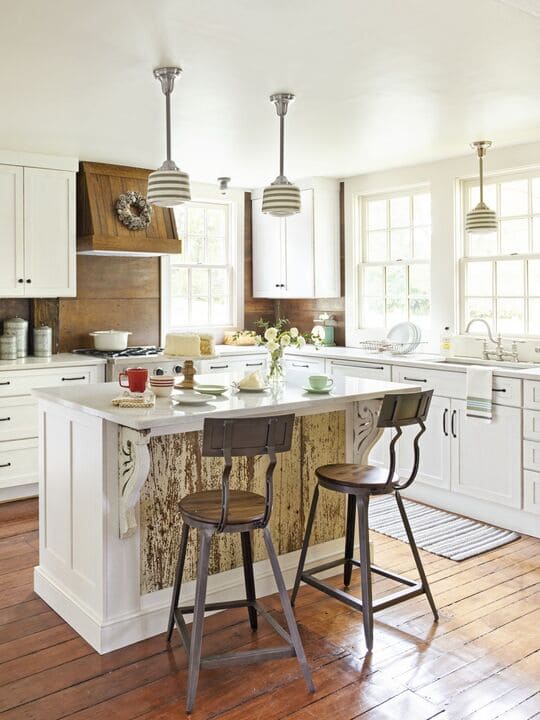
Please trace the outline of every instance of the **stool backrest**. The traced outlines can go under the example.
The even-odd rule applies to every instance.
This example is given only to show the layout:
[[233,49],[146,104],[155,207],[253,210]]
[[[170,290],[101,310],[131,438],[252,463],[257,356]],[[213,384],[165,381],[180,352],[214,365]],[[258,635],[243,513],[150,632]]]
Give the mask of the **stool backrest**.
[[[396,432],[390,443],[390,457],[388,478],[386,484],[391,485],[398,490],[406,489],[413,482],[418,472],[420,456],[419,439],[425,431],[425,423],[429,410],[433,393],[433,390],[420,392],[397,394],[388,394],[383,399],[377,424],[378,428],[394,428]],[[413,439],[414,461],[409,478],[403,482],[395,483],[394,478],[396,463],[395,446],[402,434],[402,427],[418,424],[419,430]]]
[[222,456],[225,460],[222,478],[222,504],[220,520],[216,531],[221,532],[227,524],[229,501],[229,482],[233,457],[250,457],[268,454],[269,462],[266,473],[265,511],[260,525],[265,528],[270,518],[273,499],[272,480],[277,458],[275,454],[290,451],[294,423],[294,414],[278,416],[231,419],[206,418],[203,427],[202,455],[208,457]]

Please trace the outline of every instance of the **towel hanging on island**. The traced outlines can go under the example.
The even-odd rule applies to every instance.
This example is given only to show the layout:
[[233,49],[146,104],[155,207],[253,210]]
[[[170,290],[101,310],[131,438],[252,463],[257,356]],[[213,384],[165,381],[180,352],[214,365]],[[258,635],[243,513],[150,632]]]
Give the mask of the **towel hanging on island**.
[[492,397],[492,392],[493,372],[491,367],[467,367],[466,406],[466,413],[468,417],[479,418],[490,422],[493,416]]

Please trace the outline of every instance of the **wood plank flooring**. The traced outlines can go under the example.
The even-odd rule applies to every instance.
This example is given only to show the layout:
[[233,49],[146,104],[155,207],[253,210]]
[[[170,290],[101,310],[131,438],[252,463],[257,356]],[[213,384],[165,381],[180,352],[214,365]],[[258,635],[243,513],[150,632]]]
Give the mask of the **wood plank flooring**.
[[[441,617],[435,625],[424,596],[376,614],[374,653],[366,656],[361,615],[313,589],[302,586],[295,610],[316,684],[316,694],[308,694],[294,659],[243,667],[202,671],[194,720],[213,718],[224,720],[344,720],[437,719],[446,720],[526,720],[540,717],[540,540],[526,538],[459,564],[422,551],[422,555]],[[186,661],[177,639],[167,653],[163,634],[101,657],[32,592],[32,568],[37,562],[37,506],[34,499],[0,506],[0,717],[4,720],[134,720],[174,720],[185,715]],[[276,642],[275,637],[263,622],[256,636],[249,629],[246,610],[240,609],[208,617],[205,628],[205,652],[255,647]],[[414,575],[409,546],[373,532],[377,563],[402,573]],[[374,582],[375,595],[384,594],[394,585],[381,577]],[[264,599],[282,621],[277,596]],[[359,592],[359,581],[355,577],[354,591]]]

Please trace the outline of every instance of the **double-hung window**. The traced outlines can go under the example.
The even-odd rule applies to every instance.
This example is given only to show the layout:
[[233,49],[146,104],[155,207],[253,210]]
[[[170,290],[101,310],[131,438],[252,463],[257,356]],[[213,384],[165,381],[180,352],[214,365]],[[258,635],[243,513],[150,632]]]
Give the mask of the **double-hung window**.
[[[461,331],[465,329],[467,323],[474,318],[482,318],[489,322],[495,331],[504,335],[521,336],[540,336],[540,170],[524,173],[490,177],[484,187],[484,200],[491,209],[495,210],[499,219],[497,231],[485,234],[463,234],[463,256],[461,260]],[[479,197],[478,181],[465,181],[463,185],[463,222],[466,213],[478,203]]]
[[362,260],[359,266],[359,327],[383,330],[403,321],[412,321],[424,330],[429,329],[430,308],[431,195],[424,187],[419,189],[360,198],[362,223]]

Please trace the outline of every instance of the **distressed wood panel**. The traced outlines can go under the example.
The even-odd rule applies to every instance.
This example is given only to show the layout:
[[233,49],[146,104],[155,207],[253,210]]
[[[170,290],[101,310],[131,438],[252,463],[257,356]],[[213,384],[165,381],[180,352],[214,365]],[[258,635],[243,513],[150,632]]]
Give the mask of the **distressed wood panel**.
[[[148,593],[172,585],[182,523],[178,507],[180,499],[188,494],[206,489],[218,489],[221,485],[222,459],[201,457],[201,432],[155,437],[150,440],[151,466],[148,479],[142,489],[140,504],[141,559],[141,593]],[[315,466],[332,462],[343,462],[345,458],[345,415],[342,411],[296,418],[291,451],[279,456],[274,475],[274,503],[270,525],[277,552],[282,554],[300,549],[314,483]],[[331,493],[322,493],[316,531],[313,537],[313,544],[344,536],[343,499],[334,498]],[[267,457],[235,458],[230,484],[232,488],[264,493]],[[210,561],[210,573],[216,573],[242,566],[239,534],[223,534],[213,539]],[[196,531],[191,531],[184,578],[195,578],[198,543]],[[254,560],[266,558],[261,532],[253,534]]]

